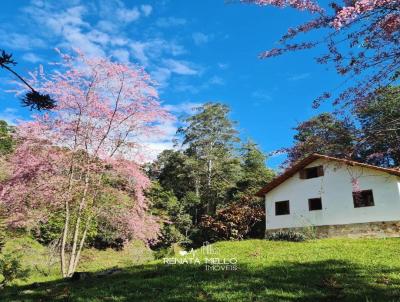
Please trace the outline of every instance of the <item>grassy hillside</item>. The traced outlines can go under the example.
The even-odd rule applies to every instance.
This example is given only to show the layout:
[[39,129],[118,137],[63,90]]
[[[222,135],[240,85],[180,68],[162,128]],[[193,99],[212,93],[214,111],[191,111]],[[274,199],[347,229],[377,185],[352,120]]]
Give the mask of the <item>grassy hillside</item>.
[[400,239],[327,239],[300,243],[272,242],[261,240],[251,240],[239,242],[221,242],[213,245],[214,255],[204,255],[198,251],[196,255],[204,262],[204,257],[213,257],[231,259],[237,259],[238,271],[206,271],[204,264],[194,264],[168,265],[160,261],[153,261],[143,265],[126,266],[120,274],[99,278],[94,276],[82,281],[67,281],[55,280],[40,284],[16,286],[7,289],[1,293],[0,301],[168,301],[386,301],[400,301]]
[[[20,255],[23,268],[26,268],[30,270],[29,279],[25,281],[17,280],[14,285],[23,285],[40,282],[52,281],[60,278],[60,263],[58,260],[58,255],[50,252],[50,250],[33,239],[25,236],[21,236],[8,241],[3,249],[3,253],[10,253]],[[152,252],[145,247],[143,243],[139,242],[132,242],[122,251],[116,251],[112,249],[101,250],[91,249],[87,249],[82,252],[80,265],[77,270],[82,271],[94,272],[115,267],[119,267],[123,268],[145,263],[154,259]],[[2,293],[0,292],[0,298]]]

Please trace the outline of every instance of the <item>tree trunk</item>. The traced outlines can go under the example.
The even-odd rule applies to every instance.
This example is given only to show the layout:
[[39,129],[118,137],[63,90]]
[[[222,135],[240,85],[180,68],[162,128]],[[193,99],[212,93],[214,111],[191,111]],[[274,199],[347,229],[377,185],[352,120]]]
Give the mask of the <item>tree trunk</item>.
[[78,240],[80,224],[83,210],[85,205],[87,193],[89,185],[89,174],[90,173],[86,172],[85,179],[85,185],[83,193],[79,207],[77,215],[77,219],[75,224],[72,249],[70,256],[68,271],[67,275],[68,277],[72,276],[74,268],[75,261],[77,250],[76,252]]
[[81,242],[80,240],[79,248],[76,255],[73,267],[73,270],[71,274],[73,274],[76,270],[77,266],[79,262],[81,252],[83,248],[84,244],[87,234],[88,229],[90,224],[91,218],[88,218],[88,220],[86,222],[84,231],[82,235]]
[[212,175],[212,161],[210,158],[207,163],[207,185],[208,191],[207,212],[210,216],[211,215],[215,214],[214,203],[214,201],[211,195]]
[[62,275],[64,278],[67,277],[66,266],[65,268],[66,263],[65,254],[66,242],[68,235],[68,229],[70,216],[69,207],[69,203],[67,199],[65,202],[65,219],[63,232],[61,246],[60,250],[61,266]]
[[68,195],[66,200],[65,201],[65,217],[64,226],[61,245],[60,252],[61,264],[61,268],[63,278],[67,277],[66,264],[66,259],[65,255],[66,243],[68,237],[69,227],[70,215],[69,200],[72,189],[72,185],[74,174],[74,159],[72,156],[71,163],[69,176],[68,191]]
[[[74,156],[76,149],[78,139],[77,136],[80,126],[82,111],[80,111],[78,121],[75,130],[74,145],[70,165],[69,177],[68,186],[68,194],[67,198],[65,202],[65,219],[61,247],[60,251],[61,265],[61,269],[63,278],[67,278],[66,265],[66,260],[65,253],[66,243],[68,236],[69,229],[70,213],[69,203],[68,199],[70,196],[72,189],[74,173],[74,164],[75,160]],[[90,92],[90,87],[89,90]]]
[[200,181],[198,176],[195,176],[195,193],[197,198],[200,198]]

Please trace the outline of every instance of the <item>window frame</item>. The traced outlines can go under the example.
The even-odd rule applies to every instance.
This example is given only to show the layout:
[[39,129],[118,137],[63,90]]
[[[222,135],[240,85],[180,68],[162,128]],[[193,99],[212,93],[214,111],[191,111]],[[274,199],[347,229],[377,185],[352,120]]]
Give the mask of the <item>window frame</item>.
[[[308,201],[309,211],[318,211],[323,209],[322,206],[322,198],[320,197],[316,197],[314,198],[309,198]],[[316,208],[312,209],[311,207],[311,203],[316,200],[319,200],[320,206],[320,208]]]
[[[301,170],[300,171],[300,179],[311,179],[320,177],[324,176],[324,170],[323,165],[318,165],[320,166],[316,166],[305,168]],[[312,173],[316,175],[310,176],[310,173]]]
[[[290,215],[290,201],[288,200],[285,200],[281,201],[276,201],[275,204],[275,216],[276,216]],[[284,204],[282,203],[287,203],[287,213],[282,213],[278,214],[278,204]]]
[[[353,204],[354,208],[358,208],[371,207],[375,206],[375,202],[374,198],[373,191],[372,189],[368,189],[366,190],[362,190],[355,192],[353,190],[352,194],[353,200]],[[362,194],[364,194],[366,193],[370,194],[372,203],[370,204],[360,204],[359,201],[356,201],[357,195],[361,195],[362,198],[364,199],[364,195],[363,197]],[[362,201],[364,201],[363,199]]]

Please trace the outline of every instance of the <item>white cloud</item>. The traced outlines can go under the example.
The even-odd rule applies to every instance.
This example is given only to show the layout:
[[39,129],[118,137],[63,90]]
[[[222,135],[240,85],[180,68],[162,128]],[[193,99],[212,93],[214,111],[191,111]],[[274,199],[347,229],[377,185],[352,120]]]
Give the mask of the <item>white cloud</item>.
[[193,85],[189,83],[184,79],[173,86],[174,90],[178,92],[188,92],[192,94],[197,94],[202,91],[205,90],[212,88],[214,86],[221,86],[225,85],[225,81],[224,79],[220,77],[215,75],[206,81],[200,84]]
[[211,38],[210,36],[200,32],[196,32],[192,34],[192,39],[193,37],[194,42],[196,45],[200,45],[205,44],[209,42]]
[[146,43],[137,41],[135,41],[129,44],[130,47],[133,52],[134,57],[142,64],[147,67],[149,59],[145,53],[145,51],[148,45]]
[[89,31],[86,35],[89,40],[93,42],[98,43],[102,45],[105,45],[110,42],[110,37],[108,34],[98,30],[94,29],[94,30]]
[[[111,56],[122,62],[133,60],[143,65],[156,81],[160,84],[160,88],[167,87],[173,75],[189,76],[201,74],[201,67],[178,57],[188,52],[176,39],[168,40],[158,33],[146,30],[142,33],[140,29],[141,23],[135,23],[135,29],[130,31],[129,23],[136,21],[142,16],[148,16],[153,12],[153,7],[147,4],[132,6],[128,6],[125,1],[117,0],[104,0],[93,3],[79,0],[72,0],[46,1],[34,0],[24,9],[24,18],[32,19],[32,28],[28,28],[26,32],[30,31],[31,35],[14,34],[20,48],[24,47],[29,50],[27,45],[42,43],[47,47],[57,47],[69,52],[72,48],[79,49],[88,56]],[[188,22],[184,18],[168,17],[158,19],[155,25],[163,27],[184,25]],[[25,56],[25,60],[36,61],[40,58],[30,54]],[[138,32],[137,27],[141,35],[133,38],[127,35]],[[219,79],[214,79],[215,85]]]
[[[158,126],[161,132],[160,136],[156,136],[151,138],[146,137],[142,137],[141,141],[147,148],[147,160],[150,161],[155,159],[159,153],[167,149],[174,149],[173,141],[176,137],[176,132],[180,124],[179,120],[168,120],[163,122]],[[190,102],[191,101],[174,104],[167,104],[163,106],[166,110],[174,114],[181,115],[179,114],[187,115],[191,115],[195,113],[196,108],[202,105],[202,103]]]
[[67,9],[59,13],[49,11],[44,9],[42,10],[31,8],[30,11],[31,15],[39,22],[45,23],[54,34],[62,35],[65,30],[69,29],[73,29],[86,27],[86,28],[90,27],[89,23],[83,21],[83,15],[87,12],[85,6],[76,6]]
[[203,103],[192,102],[188,101],[190,102],[184,102],[177,104],[170,104],[164,105],[164,108],[168,111],[169,111],[173,113],[181,113],[192,114],[194,113],[196,108],[201,106],[202,104]]
[[77,27],[66,27],[63,32],[64,42],[60,45],[68,49],[70,47],[79,49],[89,56],[105,56],[105,52],[102,47],[89,39],[87,35],[86,35]]
[[46,46],[45,42],[41,39],[30,36],[25,34],[13,33],[8,32],[5,30],[0,30],[0,37],[2,45],[3,46],[7,48],[18,50],[30,50],[36,48],[41,48]]
[[252,92],[251,96],[254,98],[261,100],[263,100],[267,101],[272,100],[272,99],[271,95],[267,92],[263,90],[257,90],[253,92]]
[[225,70],[229,68],[229,64],[227,63],[223,63],[221,62],[216,65],[222,70]]
[[117,9],[116,14],[117,18],[122,21],[128,23],[138,20],[140,17],[140,13],[138,9],[136,7],[132,9],[121,8]]
[[160,61],[160,59],[166,56],[177,56],[186,53],[186,49],[181,45],[173,41],[168,41],[161,39],[152,39],[154,40],[140,41],[132,41],[129,46],[133,52],[133,56],[142,64],[146,67],[150,64],[150,60],[153,63]]
[[166,51],[170,52],[170,54],[174,56],[178,56],[186,53],[187,52],[185,48],[183,46],[172,41],[173,42],[166,42],[166,40],[164,46],[166,50]]
[[225,83],[225,82],[221,77],[217,76],[213,76],[209,81],[210,84],[215,85],[224,85]]
[[173,17],[169,17],[165,18],[159,18],[156,23],[157,26],[162,27],[169,27],[185,25],[187,23],[186,19]]
[[164,63],[169,70],[174,73],[181,75],[194,75],[198,74],[198,71],[189,66],[189,62],[184,61],[180,61],[172,59],[171,59],[164,60]]
[[83,17],[87,12],[87,8],[82,5],[75,6],[64,9],[57,9],[50,3],[47,2],[40,6],[30,5],[23,10],[37,23],[37,25],[42,26],[40,33],[51,38],[57,38],[60,40],[57,47],[75,48],[79,49],[90,56],[103,56],[106,54],[101,46],[109,41],[108,35],[98,30],[93,30],[88,22],[84,21]]
[[[147,4],[132,6],[127,6],[128,1],[116,0],[103,0],[92,2],[77,0],[65,0],[53,1],[31,0],[29,5],[23,10],[23,18],[30,20],[32,25],[24,29],[24,33],[6,31],[4,25],[0,26],[0,38],[4,36],[3,44],[7,41],[12,43],[11,49],[26,50],[23,59],[32,62],[39,62],[41,53],[30,50],[42,47],[51,48],[55,47],[64,48],[67,52],[72,48],[77,48],[87,55],[92,56],[110,56],[122,62],[128,62],[134,58],[147,68],[154,79],[160,83],[160,88],[167,87],[173,75],[180,75],[179,79],[185,80],[185,76],[191,76],[201,74],[201,67],[179,57],[188,52],[179,42],[180,37],[173,39],[166,39],[161,32],[154,32],[154,26],[150,29],[142,28],[139,22],[133,23],[143,17],[150,16],[153,12],[153,7]],[[178,126],[177,121],[165,121],[160,127],[164,134],[151,139],[143,138],[144,142],[157,154],[167,148],[172,148],[172,140]],[[189,102],[173,105],[164,105],[173,113],[193,114],[193,108],[202,104]],[[183,26],[188,23],[186,19],[173,17],[158,18],[154,25],[161,27]],[[0,113],[0,117],[14,124],[19,117],[18,112],[8,109]],[[223,79],[214,77],[205,83],[219,85]],[[129,36],[139,32],[139,36]],[[199,37],[204,41],[206,37]]]
[[39,56],[33,53],[27,52],[29,53],[25,53],[22,57],[22,59],[28,62],[35,63],[37,63],[44,60]]
[[123,46],[127,45],[129,41],[126,39],[122,37],[112,37],[114,38],[110,39],[110,44],[113,46]]
[[311,74],[309,73],[300,73],[302,74],[297,74],[291,75],[288,79],[288,80],[293,81],[297,81],[305,79],[311,76]]
[[18,113],[18,110],[14,108],[5,108],[3,112],[0,112],[0,120],[4,120],[5,121],[10,125],[14,125],[18,124],[18,121],[23,119],[22,118]]
[[119,61],[123,63],[129,63],[130,53],[125,49],[115,49],[111,51],[111,55]]
[[119,31],[118,30],[118,26],[117,24],[110,21],[104,20],[100,20],[97,24],[96,28],[98,28],[100,30],[111,33]]
[[151,5],[141,5],[141,9],[143,13],[146,17],[150,15],[153,9]]
[[168,83],[167,83],[171,76],[171,72],[169,69],[161,67],[158,67],[154,69],[156,70],[151,71],[151,75],[153,79],[157,82],[160,87],[161,88],[166,87]]

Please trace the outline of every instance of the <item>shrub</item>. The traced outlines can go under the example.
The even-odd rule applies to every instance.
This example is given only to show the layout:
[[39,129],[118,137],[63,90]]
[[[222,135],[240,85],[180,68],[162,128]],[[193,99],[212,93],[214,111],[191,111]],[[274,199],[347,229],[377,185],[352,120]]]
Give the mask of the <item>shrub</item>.
[[191,244],[191,240],[187,237],[190,235],[190,231],[192,227],[192,217],[187,213],[190,209],[187,209],[188,202],[192,202],[192,199],[187,199],[186,196],[181,200],[176,197],[173,192],[165,189],[157,182],[153,182],[152,186],[147,193],[147,197],[151,200],[152,207],[151,208],[152,214],[158,216],[163,223],[161,225],[160,235],[157,242],[151,243],[151,249],[160,249],[167,248],[176,243],[177,244],[186,246]]
[[162,227],[159,241],[156,242],[151,244],[151,248],[156,250],[170,247],[175,243],[181,244],[180,243],[185,241],[185,236],[179,232],[179,231],[174,225],[165,223]]
[[26,280],[29,275],[29,270],[27,269],[22,269],[22,267],[20,257],[15,255],[16,254],[6,253],[8,254],[4,254],[0,260],[0,273],[3,277],[3,279],[0,283],[1,287],[5,286],[9,284],[16,279],[19,279]]
[[200,225],[208,236],[208,241],[225,240],[238,240],[246,238],[257,223],[262,220],[265,215],[264,210],[261,206],[242,200],[242,202],[232,204],[227,207],[217,211],[216,215],[214,217],[206,215],[202,217]]
[[177,256],[182,251],[184,251],[184,249],[181,245],[177,243],[173,243],[168,247],[163,247],[155,251],[153,254],[155,258],[155,259],[159,259]]
[[44,222],[39,222],[37,226],[31,230],[33,236],[40,244],[47,245],[59,239],[63,229],[64,225],[64,218],[60,213],[55,213],[50,216],[48,220]]
[[161,259],[175,256],[175,254],[172,246],[168,246],[170,247],[164,247],[160,248],[155,251],[154,252],[154,258],[157,259]]
[[302,233],[307,239],[317,239],[318,237],[318,235],[317,230],[315,226],[310,225],[303,228]]
[[120,237],[116,229],[105,219],[98,218],[97,224],[92,233],[94,235],[88,238],[88,245],[100,250],[104,250],[110,248],[117,250],[122,250],[126,242]]
[[304,234],[296,232],[292,231],[279,231],[267,235],[266,238],[267,240],[278,241],[284,241],[299,242],[307,240]]
[[[86,242],[86,246],[94,247],[97,249],[103,250],[109,248],[120,250],[123,248],[125,241],[118,235],[118,231],[103,217],[98,217],[97,219],[93,219],[88,230]],[[59,241],[64,227],[64,221],[65,219],[62,213],[54,213],[44,222],[39,222],[37,226],[31,230],[33,237],[40,243],[47,246]],[[70,222],[70,228],[73,228],[75,221],[75,217],[72,215]],[[82,229],[84,228],[84,224],[81,225]],[[72,241],[70,237],[68,241]]]

